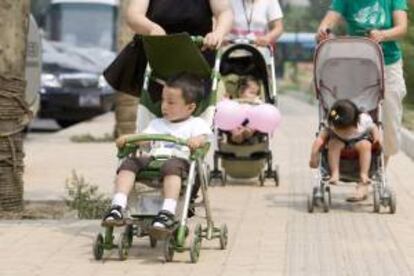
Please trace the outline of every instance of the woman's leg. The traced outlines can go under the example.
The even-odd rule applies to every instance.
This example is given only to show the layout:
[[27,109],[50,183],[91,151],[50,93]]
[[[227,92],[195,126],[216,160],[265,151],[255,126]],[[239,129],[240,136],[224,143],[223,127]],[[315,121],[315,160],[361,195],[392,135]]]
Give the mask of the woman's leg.
[[385,158],[385,163],[387,164],[390,157],[398,152],[401,143],[400,132],[402,117],[402,113],[403,109],[402,105],[402,101],[406,93],[406,89],[402,67],[402,62],[401,60],[393,64],[385,66],[385,93],[382,116],[382,121],[384,128],[384,138],[383,147]]
[[330,182],[334,184],[335,183],[339,180],[339,169],[340,155],[341,151],[344,147],[345,146],[343,142],[339,141],[338,139],[333,138],[329,140],[328,145],[328,161],[331,174],[329,181]]

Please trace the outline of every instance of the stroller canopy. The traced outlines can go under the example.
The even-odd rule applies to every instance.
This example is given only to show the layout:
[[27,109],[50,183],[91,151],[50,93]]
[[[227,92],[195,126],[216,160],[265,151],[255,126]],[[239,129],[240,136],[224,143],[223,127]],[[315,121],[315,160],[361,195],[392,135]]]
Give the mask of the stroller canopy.
[[[260,80],[264,84],[265,101],[269,103],[275,100],[271,98],[270,93],[269,80],[267,75],[268,73],[265,59],[260,51],[255,47],[251,45],[247,44],[236,44],[231,46],[223,52],[221,59],[220,70],[220,74],[224,76],[231,74],[235,74],[240,76],[244,76],[251,75]],[[238,54],[241,52],[243,54]]]
[[[186,72],[194,74],[198,76],[204,80],[206,89],[203,99],[198,104],[194,115],[198,116],[205,111],[206,108],[213,104],[215,100],[215,96],[210,93],[209,81],[212,73],[211,67],[204,58],[196,44],[188,34],[183,33],[163,36],[143,36],[143,43],[145,51],[151,71],[151,76],[146,75],[146,81],[153,80],[164,81],[174,75],[182,72]],[[144,105],[151,113],[159,117],[161,116],[161,105],[160,101],[154,101],[148,93],[159,93],[162,88],[162,84],[151,82],[147,91],[142,91],[140,100],[140,104]]]
[[329,109],[336,100],[343,99],[351,99],[363,112],[368,112],[376,109],[384,93],[384,72],[383,55],[380,47],[374,42],[365,38],[346,37],[344,38],[331,39],[321,43],[317,49],[315,54],[314,65],[314,79],[317,96],[325,109]]

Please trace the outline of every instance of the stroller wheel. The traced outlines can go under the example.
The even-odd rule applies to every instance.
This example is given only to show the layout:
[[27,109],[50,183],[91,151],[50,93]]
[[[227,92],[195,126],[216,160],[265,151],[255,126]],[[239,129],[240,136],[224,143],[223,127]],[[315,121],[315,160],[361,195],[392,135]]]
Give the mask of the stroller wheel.
[[222,185],[222,186],[226,186],[227,182],[227,173],[225,172],[223,172],[221,177]]
[[201,245],[201,240],[202,240],[200,236],[196,236],[196,234],[193,238],[190,249],[190,258],[192,263],[194,263],[198,262],[199,257],[200,253]]
[[120,235],[118,243],[118,253],[120,260],[126,260],[128,256],[129,246],[129,238],[127,233],[125,232]]
[[308,195],[307,198],[307,209],[309,213],[313,213],[314,209],[314,199],[313,195]]
[[172,262],[174,256],[175,246],[175,242],[174,235],[170,235],[165,239],[164,244],[164,257],[166,262]]
[[265,180],[265,176],[263,172],[262,171],[259,175],[259,178],[260,186],[264,186]]
[[104,241],[103,237],[101,233],[99,233],[96,237],[96,238],[93,244],[93,253],[95,260],[101,260],[103,256],[104,250]]
[[388,190],[389,196],[389,210],[390,214],[394,214],[396,211],[396,193],[394,191],[390,190]]
[[373,210],[375,213],[379,213],[380,211],[380,194],[379,190],[377,186],[374,186],[373,195]]
[[220,249],[224,250],[225,249],[226,249],[228,241],[228,231],[227,226],[226,224],[222,224],[220,228],[220,235],[219,239],[220,243]]
[[323,194],[322,205],[323,203],[323,210],[325,213],[329,212],[330,208],[331,199],[330,188],[328,185],[326,188],[325,186],[325,190]]
[[278,169],[277,166],[273,172],[273,178],[275,182],[275,186],[279,186],[279,178]]
[[153,238],[154,237],[149,236],[150,246],[151,248],[155,248],[157,245],[157,239]]
[[131,225],[127,225],[125,229],[125,232],[124,232],[127,237],[128,243],[128,247],[131,247],[133,239],[133,226]]

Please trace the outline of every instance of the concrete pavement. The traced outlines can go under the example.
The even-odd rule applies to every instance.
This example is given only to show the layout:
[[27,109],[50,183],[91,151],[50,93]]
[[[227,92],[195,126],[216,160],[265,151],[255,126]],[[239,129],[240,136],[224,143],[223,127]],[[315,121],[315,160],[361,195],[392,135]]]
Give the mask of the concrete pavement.
[[[284,121],[273,146],[275,163],[279,165],[281,184],[277,189],[270,181],[263,187],[238,183],[224,187],[213,187],[209,190],[216,222],[229,224],[229,245],[226,251],[218,250],[218,241],[204,242],[198,264],[189,264],[189,253],[176,254],[173,263],[163,264],[161,246],[150,250],[148,239],[135,239],[127,261],[118,261],[116,251],[105,255],[103,261],[94,261],[91,251],[93,239],[100,230],[99,221],[0,221],[0,275],[209,275],[358,275],[414,275],[414,212],[414,193],[411,182],[414,178],[413,161],[403,154],[399,154],[391,162],[389,169],[389,179],[397,193],[397,211],[396,215],[372,214],[372,200],[357,204],[348,204],[343,200],[352,190],[352,185],[334,187],[332,212],[308,214],[306,210],[306,197],[312,186],[312,174],[307,166],[309,149],[316,127],[316,108],[285,95],[280,102]],[[32,139],[26,145],[26,199],[56,199],[63,196],[64,179],[75,169],[90,182],[101,187],[102,191],[110,192],[112,188],[113,170],[116,164],[114,147],[110,144],[72,144],[67,141],[67,136],[91,131],[98,136],[113,129],[110,114],[99,118],[100,122],[94,121],[50,135],[47,141]]]

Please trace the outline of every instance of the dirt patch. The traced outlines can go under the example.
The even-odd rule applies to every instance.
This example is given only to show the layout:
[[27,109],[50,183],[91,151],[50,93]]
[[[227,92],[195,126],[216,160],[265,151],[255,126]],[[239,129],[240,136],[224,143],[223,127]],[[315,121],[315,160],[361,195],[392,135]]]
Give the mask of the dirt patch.
[[72,218],[76,218],[76,214],[67,207],[64,202],[56,201],[49,201],[45,202],[39,201],[34,202],[25,202],[23,211],[15,212],[0,211],[0,219],[22,220],[23,219],[31,220],[40,219],[53,219]]

